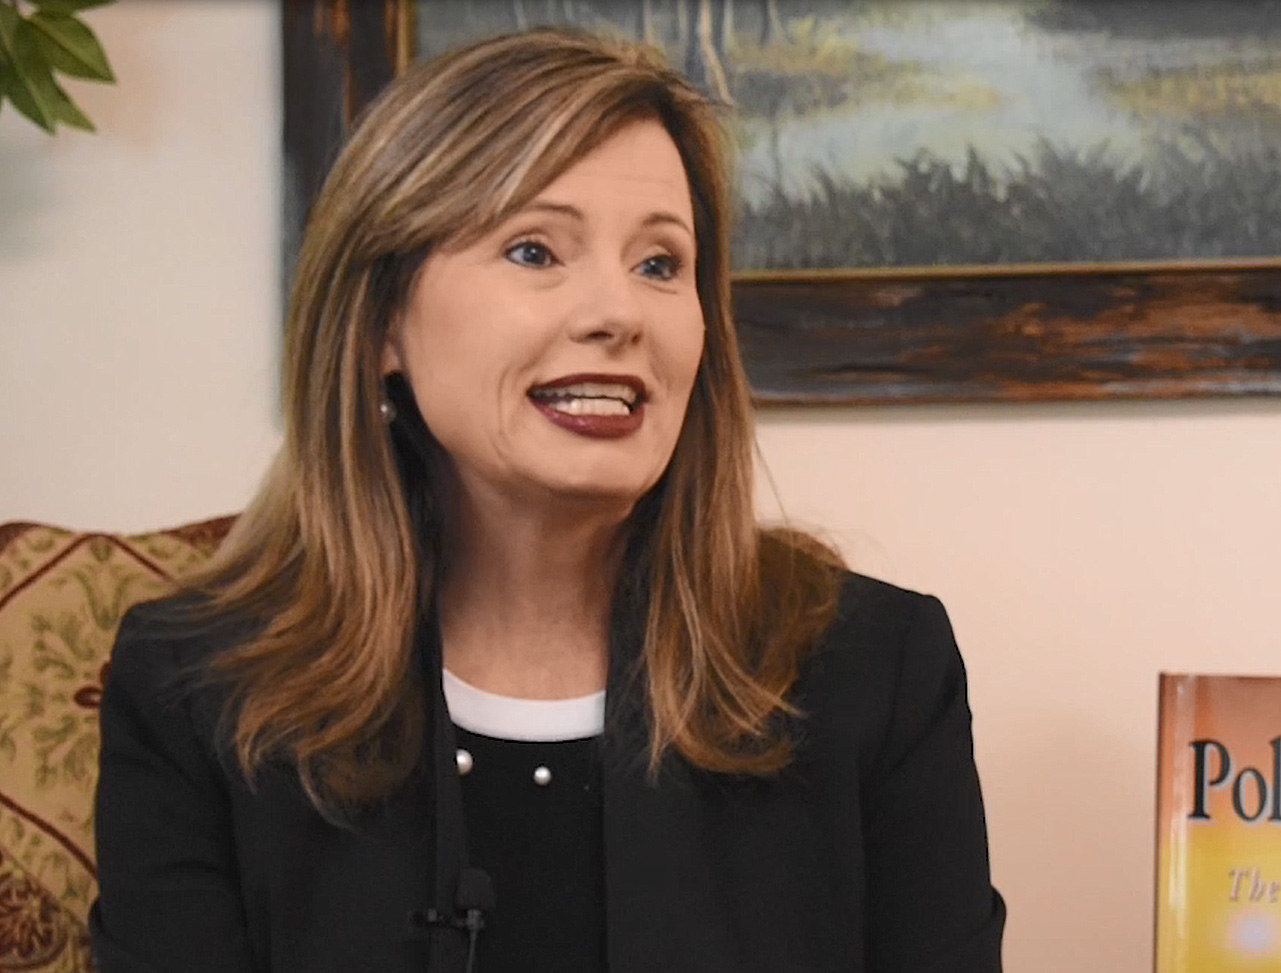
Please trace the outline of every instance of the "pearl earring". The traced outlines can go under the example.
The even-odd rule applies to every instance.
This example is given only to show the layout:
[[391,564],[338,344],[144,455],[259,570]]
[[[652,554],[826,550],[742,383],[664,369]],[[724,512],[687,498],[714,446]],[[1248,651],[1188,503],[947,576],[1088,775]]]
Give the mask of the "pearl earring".
[[380,415],[384,423],[389,425],[395,421],[397,417],[397,412],[395,407],[389,398],[383,397],[379,404],[379,409]]

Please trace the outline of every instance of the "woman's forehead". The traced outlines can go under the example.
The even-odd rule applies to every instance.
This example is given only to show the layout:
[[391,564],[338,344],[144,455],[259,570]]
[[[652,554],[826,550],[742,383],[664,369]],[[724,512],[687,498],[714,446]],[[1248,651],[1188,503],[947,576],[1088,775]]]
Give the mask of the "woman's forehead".
[[[658,119],[642,118],[626,122],[586,151],[566,153],[564,143],[543,153],[539,158],[523,160],[523,177],[504,206],[480,195],[471,218],[439,246],[451,250],[469,247],[485,236],[498,231],[516,217],[540,210],[551,216],[558,212],[569,218],[582,218],[584,201],[596,198],[648,206],[647,218],[677,226],[694,236],[695,221],[691,185],[681,153],[667,128]],[[567,153],[572,161],[562,162]]]
[[649,211],[656,222],[669,222],[693,232],[693,211],[688,178],[681,155],[667,130],[659,122],[646,120],[632,123],[622,128],[585,154],[548,183],[524,208],[539,208],[560,212],[569,218],[582,218],[581,201],[610,200],[618,205]]

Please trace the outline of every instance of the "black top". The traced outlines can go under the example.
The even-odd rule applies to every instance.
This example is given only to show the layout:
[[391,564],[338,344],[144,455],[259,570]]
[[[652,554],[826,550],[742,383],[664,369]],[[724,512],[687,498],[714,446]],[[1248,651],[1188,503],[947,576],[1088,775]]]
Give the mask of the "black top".
[[[791,766],[765,780],[731,778],[699,770],[673,752],[650,775],[644,681],[636,678],[646,615],[642,591],[623,599],[612,631],[600,780],[606,954],[614,973],[998,973],[1005,905],[990,884],[983,807],[972,752],[965,670],[939,601],[853,574],[844,576],[837,617],[801,668],[792,696],[801,714],[789,723],[798,748]],[[433,947],[406,918],[435,904],[439,896],[425,877],[437,874],[440,854],[431,828],[443,778],[427,760],[356,829],[326,822],[307,801],[292,766],[272,761],[251,789],[241,777],[220,729],[221,689],[184,686],[182,676],[244,637],[244,624],[232,618],[196,631],[162,601],[130,609],[121,626],[101,702],[102,754],[95,817],[99,895],[89,919],[99,973],[423,973]],[[433,973],[462,973],[460,961],[432,963]],[[503,910],[504,888],[496,882],[497,911]]]
[[[486,871],[493,881],[496,900],[478,940],[476,973],[604,973],[604,902],[599,748],[597,738],[552,742],[505,741],[456,728],[458,746],[472,756],[472,767],[462,778],[462,792],[471,864]],[[540,767],[548,772],[537,779],[535,773]]]

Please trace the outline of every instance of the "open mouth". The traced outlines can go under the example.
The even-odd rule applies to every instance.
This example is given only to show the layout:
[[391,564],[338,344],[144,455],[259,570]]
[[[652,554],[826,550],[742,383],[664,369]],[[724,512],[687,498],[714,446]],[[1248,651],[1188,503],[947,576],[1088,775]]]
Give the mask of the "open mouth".
[[537,402],[557,412],[571,416],[627,416],[635,412],[643,400],[641,392],[630,384],[592,381],[552,386],[538,386],[530,389],[528,395]]

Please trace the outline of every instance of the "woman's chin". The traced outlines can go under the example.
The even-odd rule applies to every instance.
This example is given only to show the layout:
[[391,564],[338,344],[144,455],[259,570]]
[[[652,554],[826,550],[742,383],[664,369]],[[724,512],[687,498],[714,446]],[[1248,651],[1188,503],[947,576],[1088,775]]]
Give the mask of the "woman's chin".
[[619,508],[629,511],[642,496],[646,488],[634,483],[588,482],[578,482],[549,485],[549,493],[555,498],[570,504],[577,504],[586,507]]
[[585,512],[595,510],[619,510],[624,517],[642,496],[652,487],[657,478],[621,475],[621,470],[604,471],[593,475],[591,471],[579,470],[572,473],[543,477],[538,479],[539,492],[547,502],[563,504],[570,508],[579,508]]

